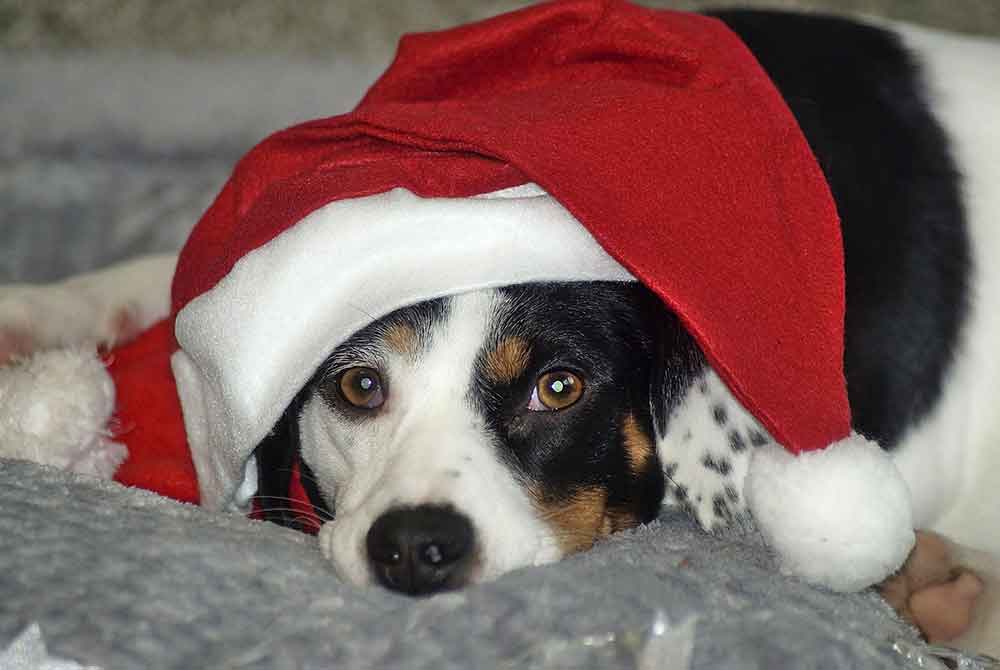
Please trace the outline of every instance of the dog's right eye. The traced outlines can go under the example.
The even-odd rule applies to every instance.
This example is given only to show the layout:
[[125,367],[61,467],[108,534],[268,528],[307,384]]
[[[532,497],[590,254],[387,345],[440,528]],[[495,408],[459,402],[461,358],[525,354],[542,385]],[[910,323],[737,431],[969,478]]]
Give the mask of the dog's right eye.
[[338,388],[343,399],[355,407],[362,409],[374,409],[382,405],[384,400],[383,384],[377,371],[367,367],[355,367],[346,370],[340,374],[338,381]]
[[528,405],[529,411],[551,411],[564,409],[576,403],[583,394],[583,382],[575,373],[564,370],[560,370],[544,374],[538,378]]

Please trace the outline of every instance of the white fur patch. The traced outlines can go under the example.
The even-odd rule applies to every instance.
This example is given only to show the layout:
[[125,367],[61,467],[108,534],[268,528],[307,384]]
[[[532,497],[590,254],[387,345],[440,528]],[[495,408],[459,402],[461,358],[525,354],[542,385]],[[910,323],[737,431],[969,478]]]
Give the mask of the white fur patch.
[[113,345],[134,336],[168,314],[170,301],[170,282],[176,261],[176,254],[146,256],[97,271],[80,275],[61,281],[41,285],[19,284],[0,286],[0,366],[5,362],[5,353],[26,355],[34,351],[65,347],[83,348],[92,345]]
[[1000,468],[1000,265],[1000,107],[1000,89],[995,82],[1000,62],[1000,41],[959,36],[921,28],[896,25],[906,45],[924,65],[928,89],[936,115],[948,135],[958,167],[964,178],[963,192],[973,259],[970,310],[953,366],[946,377],[940,402],[927,419],[907,433],[893,457],[912,491],[916,527],[935,530],[960,543],[1000,555],[1000,505],[983,503],[995,496]]
[[538,518],[523,487],[515,479],[509,467],[500,462],[494,443],[468,398],[475,373],[474,365],[490,325],[502,305],[495,291],[480,291],[452,297],[448,314],[435,326],[428,348],[414,355],[389,355],[382,373],[389,390],[384,406],[372,419],[351,421],[332,413],[318,395],[305,406],[302,421],[302,455],[321,483],[334,486],[323,493],[335,501],[336,518],[320,529],[320,546],[341,577],[360,585],[371,581],[365,549],[366,534],[378,517],[394,507],[427,504],[449,504],[469,517],[476,532],[480,561],[475,581],[490,579],[517,567],[554,561],[562,556],[554,535]]

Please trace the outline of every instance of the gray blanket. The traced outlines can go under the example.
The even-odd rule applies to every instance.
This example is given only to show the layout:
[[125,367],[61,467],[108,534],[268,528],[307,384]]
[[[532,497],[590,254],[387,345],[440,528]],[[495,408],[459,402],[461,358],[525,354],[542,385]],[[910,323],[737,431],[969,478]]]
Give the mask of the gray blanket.
[[[7,645],[35,622],[51,655],[105,668],[471,668],[475,667],[656,668],[921,668],[894,649],[916,644],[916,636],[873,594],[835,595],[781,576],[754,533],[714,538],[693,527],[685,517],[669,513],[649,527],[614,537],[582,555],[548,567],[520,570],[492,583],[423,600],[406,599],[374,588],[363,590],[340,584],[320,556],[314,539],[272,525],[207,512],[113,484],[90,481],[23,463],[0,462],[0,665],[16,656]],[[142,252],[178,246],[239,155],[267,131],[305,118],[346,110],[381,63],[325,63],[256,59],[184,61],[169,56],[9,56],[0,66],[0,281],[50,279]]]
[[336,580],[310,537],[266,523],[210,513],[141,491],[80,478],[25,463],[0,462],[0,603],[0,641],[11,640],[31,622],[38,622],[51,654],[106,668],[428,668],[546,667],[557,668],[897,668],[902,661],[892,642],[914,640],[913,635],[873,593],[836,596],[780,576],[754,536],[718,538],[704,534],[683,516],[667,514],[650,526],[613,537],[586,553],[552,566],[516,571],[495,582],[427,599],[410,599],[381,590],[352,588]]

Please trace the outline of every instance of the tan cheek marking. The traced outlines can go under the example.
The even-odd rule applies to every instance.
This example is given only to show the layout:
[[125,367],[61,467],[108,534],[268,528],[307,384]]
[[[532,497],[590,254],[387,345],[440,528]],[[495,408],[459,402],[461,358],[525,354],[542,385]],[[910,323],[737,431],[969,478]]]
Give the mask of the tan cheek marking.
[[604,536],[605,535],[636,527],[640,524],[638,517],[633,511],[626,509],[607,508],[602,528]]
[[413,327],[408,324],[396,323],[388,327],[383,336],[384,341],[389,348],[394,351],[401,354],[409,354],[415,352],[417,348],[417,336]]
[[626,455],[628,459],[629,469],[632,475],[637,477],[648,469],[650,460],[653,456],[653,444],[651,439],[642,429],[633,415],[629,414],[625,418],[622,425],[622,433]]
[[501,341],[496,348],[488,353],[485,362],[485,374],[491,381],[499,383],[510,383],[523,374],[528,364],[530,352],[530,348],[525,340],[519,337],[510,337]]
[[599,538],[611,531],[606,512],[607,493],[603,488],[594,486],[582,489],[573,494],[568,500],[547,500],[538,488],[531,491],[531,498],[542,519],[552,530],[560,547],[566,555],[587,549]]

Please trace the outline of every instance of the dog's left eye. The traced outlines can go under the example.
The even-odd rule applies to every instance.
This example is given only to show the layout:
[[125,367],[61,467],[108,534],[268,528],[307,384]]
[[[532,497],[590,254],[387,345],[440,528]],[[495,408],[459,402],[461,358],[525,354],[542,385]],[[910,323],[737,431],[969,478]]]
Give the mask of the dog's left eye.
[[338,385],[341,396],[349,403],[355,407],[363,409],[374,409],[382,405],[384,400],[383,384],[377,371],[367,367],[354,367],[345,371],[339,376]]
[[583,392],[583,381],[573,373],[564,370],[560,370],[543,374],[538,378],[527,408],[532,411],[550,411],[563,409],[572,405],[578,401]]

